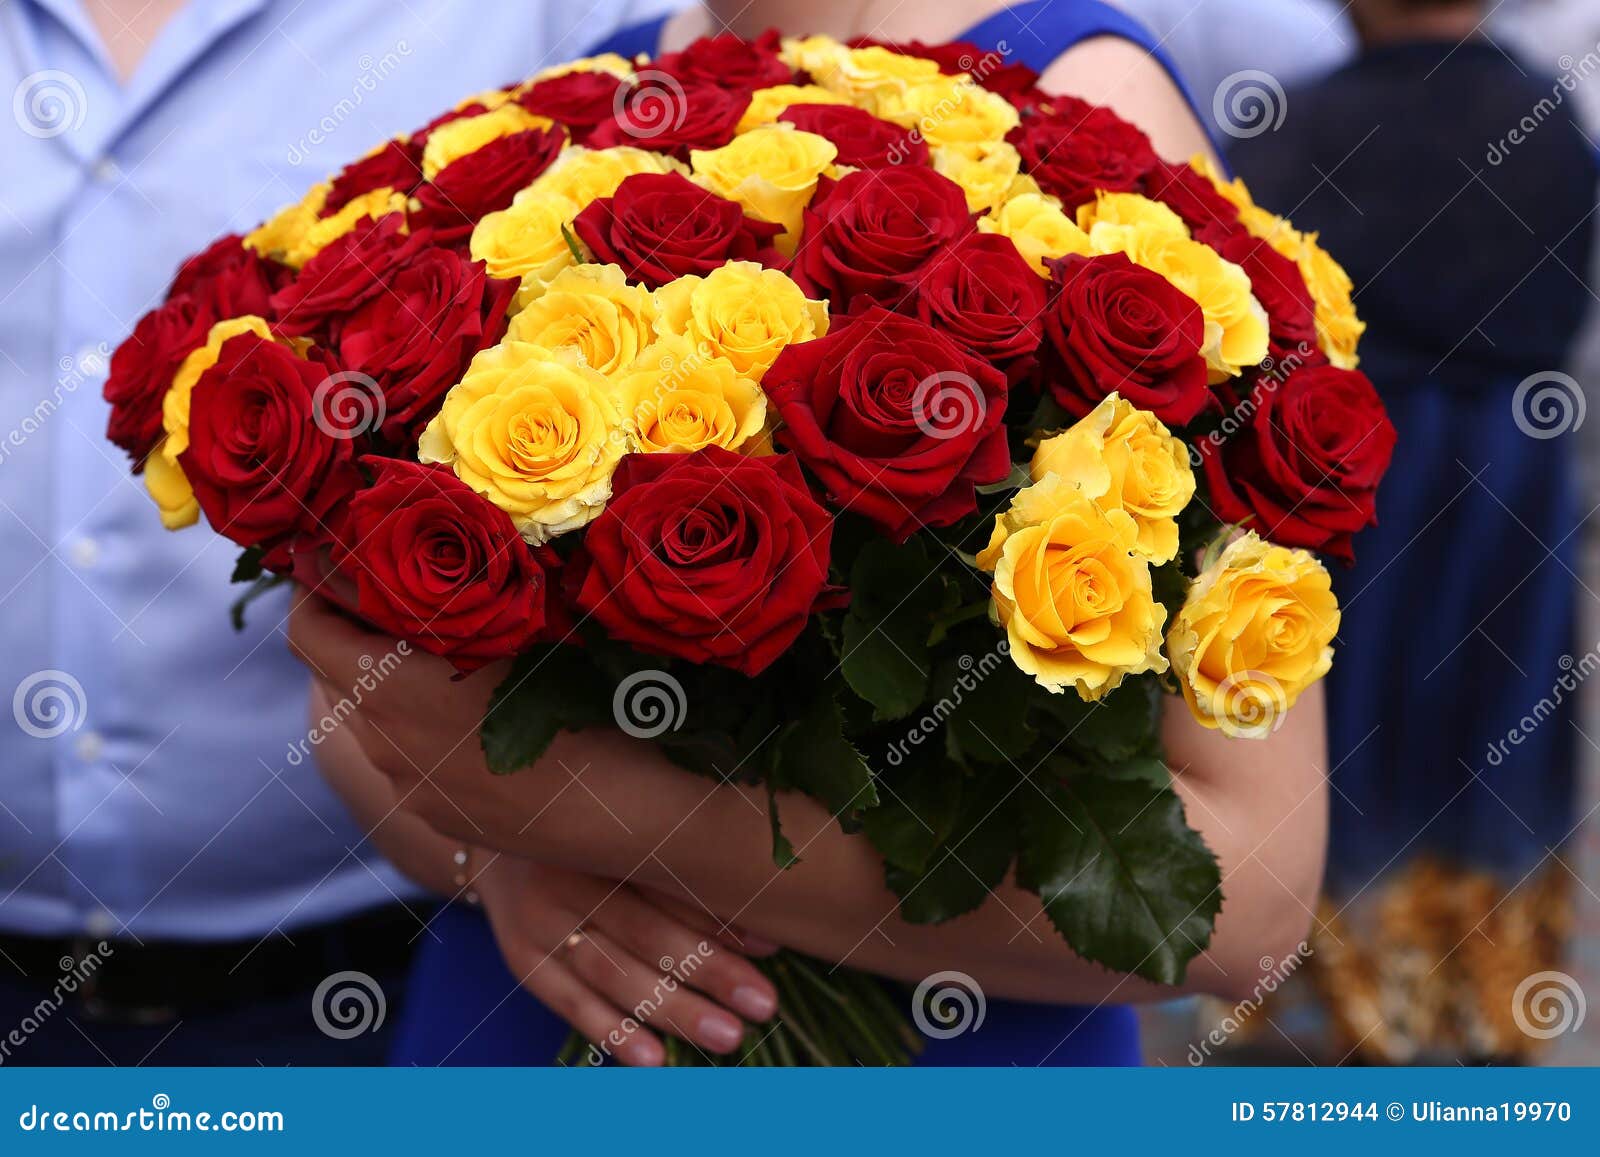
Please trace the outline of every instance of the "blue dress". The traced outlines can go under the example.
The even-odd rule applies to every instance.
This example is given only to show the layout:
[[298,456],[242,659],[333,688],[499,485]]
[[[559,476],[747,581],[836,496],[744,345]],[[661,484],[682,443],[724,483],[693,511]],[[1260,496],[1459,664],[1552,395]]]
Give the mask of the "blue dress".
[[[419,949],[397,1033],[392,1063],[399,1065],[541,1065],[550,1064],[569,1034],[569,1026],[520,988],[505,965],[485,920],[476,910],[451,907],[440,914]],[[1126,1006],[1072,1007],[990,999],[981,1028],[945,1040],[928,1039],[917,1063],[924,1066],[1129,1066],[1140,1064],[1137,1019]],[[1017,4],[980,22],[959,38],[1041,72],[1072,46],[1098,36],[1115,36],[1145,47],[1190,97],[1174,65],[1148,30],[1125,14],[1093,0],[1038,0]],[[593,50],[627,56],[656,55],[665,17],[623,29]]]

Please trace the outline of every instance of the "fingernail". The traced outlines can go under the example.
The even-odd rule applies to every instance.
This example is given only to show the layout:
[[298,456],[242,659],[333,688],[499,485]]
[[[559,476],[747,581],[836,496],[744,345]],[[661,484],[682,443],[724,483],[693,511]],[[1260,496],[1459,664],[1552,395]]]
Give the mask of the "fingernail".
[[748,954],[761,956],[773,954],[779,950],[780,946],[776,943],[750,933],[741,931],[738,935],[740,947]]
[[619,1051],[620,1057],[630,1065],[640,1067],[653,1067],[660,1066],[665,1058],[664,1050],[658,1041],[647,1037],[637,1037],[623,1046]]
[[714,1013],[703,1016],[697,1023],[696,1034],[703,1044],[717,1052],[728,1052],[737,1047],[743,1038],[743,1029],[739,1022],[730,1016]]
[[755,1022],[763,1022],[771,1018],[776,1011],[776,999],[771,993],[758,987],[750,986],[740,986],[735,988],[730,998],[730,1005],[742,1015]]

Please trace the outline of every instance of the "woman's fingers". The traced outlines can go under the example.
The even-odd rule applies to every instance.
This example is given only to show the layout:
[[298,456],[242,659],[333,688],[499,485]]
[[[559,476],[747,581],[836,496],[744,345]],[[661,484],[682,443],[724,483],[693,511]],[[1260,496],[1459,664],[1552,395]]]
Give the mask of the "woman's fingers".
[[659,1039],[647,1029],[631,1020],[610,1002],[584,983],[564,960],[550,958],[534,965],[526,977],[519,977],[526,989],[588,1040],[604,1055],[631,1066],[649,1067],[662,1065],[666,1052]]
[[630,1017],[716,1053],[734,1052],[743,1040],[746,1026],[737,1017],[687,987],[677,976],[663,973],[654,961],[645,963],[607,933],[592,924],[573,934],[559,953],[564,963],[587,985],[619,1007],[630,1010]]
[[660,897],[623,888],[605,903],[591,923],[611,934],[642,959],[654,962],[659,972],[705,994],[744,1019],[760,1024],[776,1013],[777,995],[770,981],[734,948],[685,923],[677,914],[659,905]]
[[638,891],[649,903],[658,905],[663,911],[687,926],[720,941],[726,946],[747,957],[761,958],[776,954],[782,946],[737,925],[724,925],[712,912],[649,887],[638,887]]

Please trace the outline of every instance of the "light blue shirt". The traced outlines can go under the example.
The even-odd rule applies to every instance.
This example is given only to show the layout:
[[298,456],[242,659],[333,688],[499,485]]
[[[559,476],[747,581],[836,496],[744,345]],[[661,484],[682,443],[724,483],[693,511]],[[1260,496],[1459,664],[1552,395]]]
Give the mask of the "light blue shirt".
[[228,625],[234,547],[202,526],[169,535],[122,453],[104,441],[108,409],[100,397],[108,354],[162,296],[180,260],[225,232],[245,230],[384,138],[417,127],[466,96],[576,56],[621,24],[661,11],[662,0],[566,0],[492,4],[419,0],[192,0],[155,38],[132,80],[120,86],[92,23],[75,0],[0,0],[0,932],[137,936],[141,938],[243,938],[319,922],[410,895],[305,760],[307,674],[284,650],[286,597],[256,603],[242,635]]

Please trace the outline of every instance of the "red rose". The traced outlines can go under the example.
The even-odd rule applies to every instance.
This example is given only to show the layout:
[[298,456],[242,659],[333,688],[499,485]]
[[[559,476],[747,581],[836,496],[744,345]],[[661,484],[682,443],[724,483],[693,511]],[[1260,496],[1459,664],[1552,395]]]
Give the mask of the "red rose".
[[1071,256],[1054,263],[1054,295],[1045,316],[1044,378],[1056,400],[1075,417],[1083,416],[1114,391],[1134,405],[1152,412],[1166,424],[1180,427],[1195,418],[1209,401],[1207,368],[1202,354],[1204,323],[1201,307],[1160,275],[1130,262],[1122,253],[1090,258]]
[[538,636],[545,625],[546,577],[507,515],[475,493],[447,468],[370,456],[361,461],[373,474],[373,482],[351,498],[345,546],[335,546],[332,561],[355,582],[357,614],[378,629],[412,642],[424,650],[445,657],[463,673],[517,654]]
[[779,120],[791,124],[796,128],[828,139],[838,150],[836,164],[862,169],[883,168],[897,165],[926,166],[930,164],[928,146],[921,136],[852,105],[792,104],[780,114]]
[[783,226],[746,216],[741,206],[698,186],[679,174],[635,174],[624,179],[612,197],[593,200],[573,221],[573,231],[599,262],[619,265],[631,280],[641,281],[653,289],[684,275],[705,275],[730,261],[753,261],[777,268],[784,260],[772,245]]
[[532,129],[497,139],[447,165],[414,192],[419,207],[413,214],[413,224],[434,229],[436,244],[453,245],[465,240],[481,217],[509,206],[516,193],[528,185],[553,162],[564,146],[566,137],[558,130]]
[[1215,240],[1214,246],[1223,258],[1242,267],[1250,278],[1254,294],[1268,314],[1271,352],[1277,362],[1294,355],[1304,360],[1318,351],[1314,300],[1296,263],[1279,253],[1267,242],[1241,230]]
[[1391,459],[1397,436],[1376,390],[1363,373],[1318,364],[1292,373],[1285,379],[1261,378],[1253,394],[1256,409],[1250,428],[1230,438],[1202,438],[1198,444],[1214,507],[1220,518],[1250,526],[1274,542],[1324,552],[1352,562],[1351,535],[1374,522],[1376,492]]
[[168,290],[167,301],[182,296],[191,296],[204,306],[216,320],[252,314],[271,319],[270,296],[294,277],[294,271],[281,263],[263,258],[243,245],[240,235],[229,233],[183,263]]
[[922,270],[915,284],[911,312],[961,344],[978,357],[1011,370],[1013,380],[1030,366],[1042,338],[1047,295],[1043,281],[1020,255],[1009,238],[993,234],[975,233],[953,245]]
[[379,430],[399,446],[412,444],[475,353],[497,342],[505,331],[507,308],[518,286],[517,280],[490,278],[481,262],[469,262],[450,249],[427,248],[387,280],[386,289],[349,314],[333,321],[327,345],[346,369],[364,373],[377,381],[384,407]]
[[325,538],[333,510],[346,500],[359,481],[353,465],[352,440],[331,434],[318,414],[317,390],[330,376],[330,365],[319,359],[303,359],[283,344],[245,333],[224,343],[217,363],[199,376],[192,393],[189,424],[190,444],[178,459],[212,528],[242,546],[262,548],[268,569],[286,570],[295,538]]
[[689,454],[628,455],[615,470],[612,499],[585,531],[579,550],[567,567],[567,582],[578,610],[594,617],[611,638],[653,653],[724,666],[754,677],[781,656],[805,628],[813,611],[827,595],[832,519],[810,494],[795,460],[785,454],[753,459],[712,446]]
[[1052,97],[1049,111],[1030,114],[1007,137],[1021,154],[1023,171],[1034,177],[1044,191],[1060,198],[1069,212],[1094,199],[1097,190],[1116,192],[1139,191],[1146,176],[1156,167],[1158,159],[1145,133],[1107,109],[1070,97]]
[[112,406],[106,437],[131,457],[135,474],[143,470],[145,460],[163,438],[162,403],[175,372],[190,352],[204,344],[215,316],[190,295],[180,295],[142,316],[131,334],[112,354],[102,396]]
[[821,482],[833,502],[869,518],[901,542],[919,527],[948,525],[976,509],[975,487],[1004,479],[1011,466],[1003,425],[1008,385],[1004,373],[922,321],[872,307],[820,339],[787,347],[763,379],[763,387],[784,420],[777,436]]
[[905,297],[921,267],[953,242],[976,231],[961,186],[932,170],[918,167],[855,171],[836,181],[824,179],[803,217],[802,233],[790,273],[811,298],[827,298],[834,314],[851,312],[873,301],[892,308]]
[[390,140],[377,151],[348,165],[333,179],[321,213],[324,217],[332,215],[359,196],[387,187],[407,196],[423,181],[421,163],[422,147],[414,141]]
[[747,90],[728,88],[701,81],[681,85],[676,79],[647,71],[640,74],[612,118],[596,127],[588,140],[592,148],[630,146],[668,154],[687,162],[691,150],[719,148],[732,140],[751,98]]
[[849,43],[851,47],[882,47],[898,53],[934,61],[945,75],[968,74],[980,86],[1009,100],[1032,93],[1039,78],[1039,72],[1020,62],[1005,62],[1003,51],[986,51],[969,41],[954,41],[932,44],[916,40],[896,43],[857,37]]
[[1195,237],[1215,247],[1224,238],[1242,232],[1238,209],[1218,192],[1211,180],[1188,164],[1176,164],[1158,160],[1145,177],[1145,194],[1162,202],[1179,215],[1190,228]]
[[781,37],[775,29],[768,29],[755,39],[748,40],[731,33],[699,38],[678,52],[664,54],[654,61],[652,68],[685,84],[711,84],[748,93],[757,89],[792,83],[795,74],[780,58]]
[[491,110],[482,102],[473,101],[465,105],[450,109],[436,117],[410,135],[409,142],[417,150],[417,154],[420,158],[429,137],[433,131],[456,120],[480,115]]
[[311,335],[337,315],[350,312],[383,289],[387,280],[431,243],[431,236],[425,231],[405,232],[405,214],[393,213],[376,219],[359,222],[352,230],[330,243],[302,267],[294,281],[274,294],[270,302],[277,315],[277,328],[288,336]]
[[595,127],[612,119],[620,104],[626,83],[611,73],[600,71],[575,71],[538,81],[518,97],[518,102],[531,113],[551,118],[565,127],[576,144],[586,145]]

